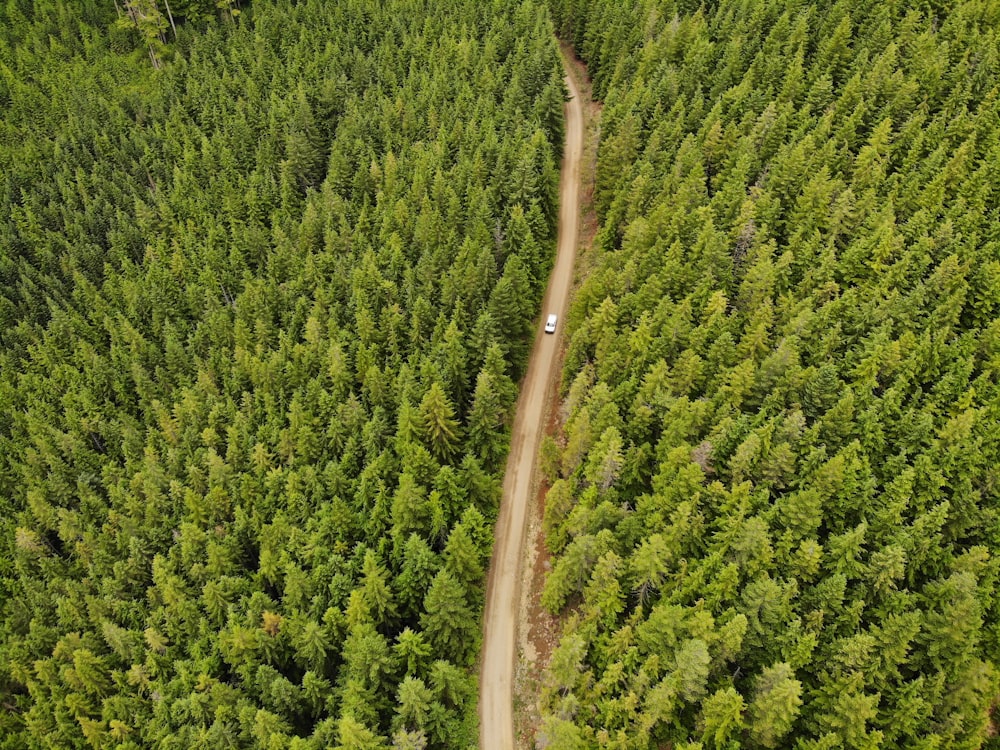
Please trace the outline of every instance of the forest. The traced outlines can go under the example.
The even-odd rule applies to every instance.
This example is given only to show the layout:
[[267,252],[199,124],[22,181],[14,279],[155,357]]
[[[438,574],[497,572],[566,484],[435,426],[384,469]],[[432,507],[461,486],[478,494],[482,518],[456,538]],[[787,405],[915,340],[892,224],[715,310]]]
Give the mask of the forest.
[[603,109],[593,203],[600,226],[567,321],[557,434],[543,445],[545,543],[553,560],[540,600],[560,620],[561,638],[541,679],[539,747],[551,750],[973,750],[1000,746],[1000,8],[996,0],[381,0],[4,0],[0,5],[0,750],[247,748],[273,750],[439,750],[474,747],[481,615],[512,412],[553,255],[565,94],[557,38],[568,42],[585,63]]
[[564,624],[544,681],[540,747],[562,750],[583,748],[949,750],[996,747],[1000,612],[1000,5],[989,0],[862,1],[858,0],[550,0],[555,27],[586,62],[603,109],[594,201],[600,224],[593,265],[573,304],[562,388],[562,433],[542,453],[549,481],[543,531],[554,561],[541,600]]
[[0,748],[323,749],[462,748],[476,745],[476,665],[483,597],[511,410],[552,256],[565,91],[548,9],[537,3],[407,0],[243,0],[117,0],[6,0],[0,6],[0,711]]

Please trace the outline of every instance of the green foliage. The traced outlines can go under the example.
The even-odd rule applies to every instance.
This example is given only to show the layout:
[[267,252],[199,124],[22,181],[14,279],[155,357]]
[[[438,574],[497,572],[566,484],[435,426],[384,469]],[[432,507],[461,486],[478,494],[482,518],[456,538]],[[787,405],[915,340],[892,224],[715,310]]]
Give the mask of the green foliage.
[[729,2],[550,0],[557,29],[583,57],[604,105],[594,199],[601,223],[596,242],[596,268],[582,285],[567,321],[570,338],[563,377],[566,424],[542,525],[555,560],[541,599],[554,612],[575,608],[545,679],[542,731],[553,747],[839,748],[983,746],[997,692],[1000,468],[997,255],[1000,244],[1000,16],[995,3]]
[[465,748],[475,744],[474,660],[509,418],[552,251],[562,120],[562,72],[546,10],[532,3],[311,1],[127,0],[69,3],[11,1],[0,5],[0,434],[0,693],[0,747],[318,748]]

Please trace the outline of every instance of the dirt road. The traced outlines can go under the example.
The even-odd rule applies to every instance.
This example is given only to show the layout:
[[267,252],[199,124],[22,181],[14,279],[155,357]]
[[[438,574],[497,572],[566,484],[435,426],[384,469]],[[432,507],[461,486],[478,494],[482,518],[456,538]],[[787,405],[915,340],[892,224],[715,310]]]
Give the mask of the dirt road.
[[520,597],[520,571],[535,460],[545,421],[546,397],[558,374],[554,369],[573,273],[579,221],[578,201],[583,137],[582,108],[577,87],[570,75],[566,80],[572,99],[565,105],[566,141],[561,175],[557,257],[544,298],[542,320],[551,312],[560,314],[556,335],[545,335],[540,323],[517,405],[496,532],[493,560],[489,574],[484,621],[484,636],[480,677],[480,749],[485,750],[513,750],[515,746],[512,707],[516,635]]

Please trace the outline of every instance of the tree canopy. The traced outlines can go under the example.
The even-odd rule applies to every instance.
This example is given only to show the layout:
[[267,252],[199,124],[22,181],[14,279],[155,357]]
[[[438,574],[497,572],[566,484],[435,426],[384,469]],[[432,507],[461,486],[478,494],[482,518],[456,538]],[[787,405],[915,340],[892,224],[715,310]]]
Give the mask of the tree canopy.
[[986,741],[998,686],[997,576],[1000,539],[1000,173],[1000,17],[996,3],[974,0],[939,3],[616,0],[551,0],[555,25],[585,59],[604,107],[594,201],[600,221],[594,272],[585,280],[569,316],[561,470],[548,495],[545,526],[554,561],[542,602],[568,617],[545,681],[543,735],[553,748],[978,748]]
[[135,0],[70,3],[12,0],[0,5],[0,453],[0,694],[0,748],[455,748],[475,745],[476,647],[509,415],[552,250],[563,97],[562,72],[547,11],[536,4],[393,0],[382,2]]

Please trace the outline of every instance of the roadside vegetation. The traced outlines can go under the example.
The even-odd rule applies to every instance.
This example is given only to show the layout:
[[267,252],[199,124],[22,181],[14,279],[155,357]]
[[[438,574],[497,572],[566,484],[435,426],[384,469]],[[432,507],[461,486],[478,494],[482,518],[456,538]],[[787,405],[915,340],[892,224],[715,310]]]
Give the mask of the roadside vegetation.
[[604,110],[595,202],[601,223],[597,268],[582,286],[571,314],[563,386],[565,422],[556,481],[547,495],[545,531],[555,562],[542,596],[551,611],[565,613],[565,631],[545,677],[542,746],[556,748],[797,748],[979,748],[987,741],[998,684],[998,549],[1000,537],[1000,11],[993,2],[710,2],[552,0],[555,24],[587,63]]

